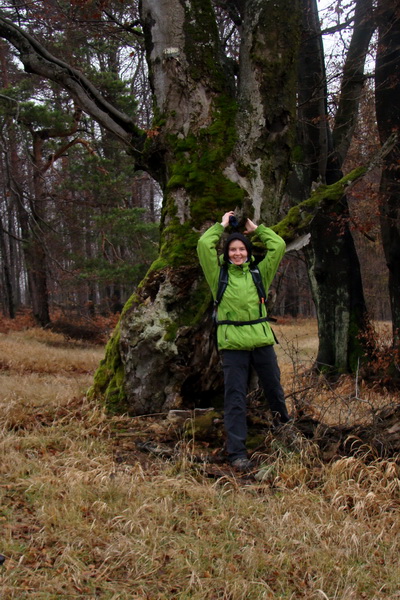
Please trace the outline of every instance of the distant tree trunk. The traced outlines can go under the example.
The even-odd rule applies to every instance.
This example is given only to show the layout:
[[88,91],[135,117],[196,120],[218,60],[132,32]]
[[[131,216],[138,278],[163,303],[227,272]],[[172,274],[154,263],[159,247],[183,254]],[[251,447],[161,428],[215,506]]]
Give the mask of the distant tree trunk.
[[3,223],[0,221],[0,256],[2,271],[3,291],[4,289],[3,300],[3,309],[5,313],[9,318],[14,319],[15,317],[15,307],[13,290],[9,255],[3,229]]
[[31,199],[31,217],[29,226],[30,232],[29,239],[24,243],[29,288],[31,299],[33,315],[37,324],[43,327],[50,323],[49,301],[49,297],[47,277],[47,253],[44,244],[44,235],[43,228],[45,225],[45,199],[44,195],[42,165],[43,160],[42,151],[43,141],[40,134],[33,132],[33,153],[32,157],[33,165],[33,196]]
[[[31,209],[32,218],[30,219],[24,205],[20,170],[21,166],[18,156],[17,144],[12,119],[9,117],[7,125],[9,144],[9,162],[8,169],[9,187],[14,199],[23,237],[23,250],[27,272],[29,292],[31,299],[33,315],[37,325],[46,326],[50,321],[48,301],[48,296],[46,266],[46,254],[43,246],[41,228],[43,194],[40,167],[37,163],[41,161],[41,142],[39,138],[34,139],[34,149],[31,157],[34,170],[33,181],[33,197],[31,201]],[[4,58],[2,55],[2,80],[4,87],[9,87],[9,80]]]
[[[10,255],[10,266],[13,268],[12,277],[14,293],[18,305],[21,300],[21,270],[25,273],[27,268],[26,264],[29,257],[29,253],[27,243],[30,238],[29,223],[28,213],[24,205],[24,197],[22,180],[23,178],[23,172],[17,150],[17,145],[14,126],[10,119],[7,123],[7,138],[8,146],[6,153],[5,175],[7,183],[7,187],[10,191],[10,200],[8,208],[9,212],[9,217],[6,229],[11,235],[9,243]],[[23,265],[17,263],[17,255],[15,243],[13,236],[22,237],[22,251]]]
[[[82,244],[84,247],[85,257],[89,260],[93,258],[94,250],[93,246],[94,242],[92,238],[91,228],[91,224],[88,213],[86,212],[84,217],[85,221],[85,226],[83,234],[84,239]],[[94,317],[96,312],[96,290],[94,281],[89,280],[85,287],[86,298],[84,304],[87,313],[90,317]]]
[[[400,138],[400,111],[399,107],[400,89],[400,6],[396,0],[380,0],[378,4],[379,34],[376,64],[375,90],[376,104],[376,111],[380,140],[383,144],[394,131]],[[383,167],[380,187],[381,193],[381,222],[382,240],[387,264],[389,271],[389,288],[392,316],[394,344],[396,349],[400,351],[400,143],[399,138],[391,153],[386,156]],[[399,375],[397,364],[397,377]]]
[[[8,172],[9,188],[15,202],[17,214],[20,218],[20,225],[24,239],[23,244],[23,251],[27,270],[29,291],[31,298],[33,314],[37,324],[43,326],[49,323],[47,280],[45,272],[46,259],[41,242],[41,236],[37,226],[40,212],[33,220],[34,225],[30,227],[28,217],[24,206],[20,170],[21,166],[18,156],[17,143],[12,119],[10,116],[7,120],[7,128],[9,148],[9,157]],[[2,85],[6,88],[10,85],[3,46],[1,46]],[[37,168],[36,170],[36,179],[33,184],[34,196],[41,193],[41,181],[37,177]],[[38,153],[34,150],[32,157],[33,166],[35,165]],[[31,204],[35,209],[35,201]]]
[[[4,294],[3,295],[3,310],[9,318],[15,318],[15,307],[11,268],[9,257],[9,249],[5,237],[5,231],[7,231],[7,227],[0,216],[0,256]],[[4,43],[0,41],[0,58],[1,80],[4,87],[7,85],[7,72],[6,47]],[[4,183],[8,178],[6,165],[2,164],[1,166],[2,176]]]

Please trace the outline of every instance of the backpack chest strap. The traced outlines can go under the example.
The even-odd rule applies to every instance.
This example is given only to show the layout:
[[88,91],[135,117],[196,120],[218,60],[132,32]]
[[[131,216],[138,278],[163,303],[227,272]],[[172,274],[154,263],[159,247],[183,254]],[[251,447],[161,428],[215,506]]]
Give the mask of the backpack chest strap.
[[215,318],[215,323],[217,326],[222,325],[232,325],[236,326],[253,325],[260,323],[269,321],[269,317],[261,317],[261,318],[253,320],[247,321],[241,321],[223,320],[219,321]]

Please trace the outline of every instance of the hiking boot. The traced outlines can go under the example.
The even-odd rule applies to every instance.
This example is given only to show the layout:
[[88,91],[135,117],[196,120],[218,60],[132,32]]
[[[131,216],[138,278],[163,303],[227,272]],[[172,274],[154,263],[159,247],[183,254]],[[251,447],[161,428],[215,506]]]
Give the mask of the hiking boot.
[[244,457],[239,457],[237,458],[231,462],[231,466],[240,471],[245,472],[249,471],[251,470],[253,466],[251,462],[248,458]]

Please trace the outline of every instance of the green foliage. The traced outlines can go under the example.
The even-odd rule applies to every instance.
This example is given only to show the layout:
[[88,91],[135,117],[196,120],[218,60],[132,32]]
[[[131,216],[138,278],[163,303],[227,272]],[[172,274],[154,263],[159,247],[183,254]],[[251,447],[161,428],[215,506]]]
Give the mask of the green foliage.
[[33,101],[20,103],[18,108],[19,118],[24,124],[29,124],[30,127],[34,129],[39,129],[50,128],[61,132],[69,128],[72,123],[71,115],[67,114],[65,111],[54,109],[51,102],[46,102],[42,104],[38,104]]
[[158,246],[158,225],[153,223],[146,223],[143,219],[145,211],[143,209],[135,208],[130,209],[120,207],[109,210],[93,218],[93,226],[92,237],[102,241],[102,253],[98,253],[96,257],[89,259],[78,254],[71,256],[81,279],[96,281],[104,283],[123,284],[136,287],[144,276],[151,262],[156,258]]
[[93,154],[79,144],[70,149],[69,154],[68,171],[66,179],[60,183],[60,191],[69,193],[73,192],[85,194],[93,198],[96,205],[113,206],[128,205],[132,194],[132,182],[135,175],[135,169],[131,158],[126,155],[119,147],[93,143]]
[[117,72],[110,70],[96,70],[92,68],[89,72],[90,79],[95,86],[101,91],[105,98],[111,102],[121,110],[127,114],[132,115],[135,113],[137,107],[137,103],[129,88],[127,82],[121,80]]
[[65,111],[54,107],[53,101],[43,101],[37,102],[28,98],[32,93],[31,87],[23,82],[19,85],[0,89],[0,114],[13,117],[20,123],[26,126],[33,130],[47,129],[51,129],[62,132],[70,128],[72,121],[72,115]]

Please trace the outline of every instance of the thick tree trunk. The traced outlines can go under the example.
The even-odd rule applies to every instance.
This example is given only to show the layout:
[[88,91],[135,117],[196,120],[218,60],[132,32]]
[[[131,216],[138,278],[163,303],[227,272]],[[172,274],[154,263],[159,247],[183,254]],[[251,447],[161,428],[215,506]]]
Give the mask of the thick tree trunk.
[[96,384],[105,395],[108,405],[135,413],[155,412],[178,406],[182,403],[199,403],[205,390],[220,389],[215,348],[206,312],[211,297],[197,265],[195,249],[200,229],[231,207],[242,203],[243,191],[223,174],[234,145],[236,104],[232,94],[233,82],[219,59],[218,34],[210,1],[183,4],[178,0],[168,1],[144,0],[141,5],[156,116],[153,130],[158,133],[149,140],[149,153],[156,158],[150,167],[162,186],[164,194],[159,258],[153,265],[138,291],[125,306],[119,325],[109,345],[106,358],[96,376]]
[[[299,147],[297,151],[298,168],[296,173],[302,184],[298,188],[304,194],[317,182],[333,184],[343,176],[341,168],[349,147],[357,116],[363,81],[363,68],[366,54],[373,29],[368,9],[372,11],[372,2],[357,2],[354,31],[344,70],[338,109],[332,136],[328,127],[327,94],[324,62],[317,6],[315,0],[303,0],[303,38],[299,67]],[[350,230],[347,200],[343,197],[337,207],[329,207],[329,213],[320,212],[311,225],[311,242],[306,251],[309,275],[319,324],[319,346],[316,367],[337,372],[354,372],[364,351],[359,341],[359,335],[365,328],[366,310],[359,262]]]
[[[294,180],[292,194],[301,201],[308,195],[313,182],[325,182],[325,176],[327,164],[329,131],[327,115],[327,90],[324,53],[317,5],[316,0],[302,0],[302,34],[301,49],[299,54],[297,147],[293,158],[298,164],[293,176]],[[301,185],[298,185],[298,177]]]
[[[350,231],[337,217],[333,218],[325,214],[317,214],[312,226],[312,244],[306,248],[306,254],[315,305],[317,309],[319,345],[315,366],[320,370],[338,372],[356,372],[361,357],[365,354],[358,336],[365,329],[366,308],[362,291],[362,284],[359,263]],[[335,211],[341,208],[343,220],[348,220],[347,203],[335,207]]]
[[[197,263],[195,249],[200,232],[218,219],[227,210],[245,204],[245,210],[262,218],[267,214],[276,216],[289,166],[290,146],[295,118],[295,92],[296,38],[299,32],[298,20],[294,18],[289,26],[285,15],[294,13],[293,2],[242,3],[243,36],[247,41],[241,45],[241,59],[246,65],[239,77],[239,103],[235,98],[235,79],[221,60],[217,29],[211,3],[207,0],[183,4],[178,0],[169,1],[143,0],[141,10],[146,35],[152,86],[156,102],[156,127],[159,134],[153,138],[152,154],[163,155],[163,172],[158,162],[153,169],[163,186],[164,194],[160,255],[136,294],[125,307],[118,329],[109,345],[106,358],[96,375],[95,388],[104,394],[108,405],[138,413],[155,412],[184,404],[200,405],[206,394],[209,402],[221,392],[222,381],[209,312],[210,294]],[[268,11],[280,12],[281,31],[273,30],[269,39],[266,24]],[[280,34],[293,36],[291,46],[277,54],[276,46]],[[254,32],[249,44],[248,39],[251,24]],[[271,152],[275,142],[277,150],[275,158]]]
[[282,200],[290,170],[293,148],[295,140],[297,66],[301,27],[300,3],[296,0],[292,2],[267,0],[261,3],[248,0],[237,3],[242,22],[240,29],[241,37],[238,89],[237,140],[234,153],[234,161],[225,172],[246,191],[244,206],[256,220],[269,224],[275,223],[282,215]]
[[[383,144],[392,133],[396,133],[400,138],[400,113],[399,108],[400,86],[400,8],[396,0],[381,0],[378,4],[379,26],[379,35],[376,65],[376,83],[375,88],[376,110],[380,140]],[[389,288],[392,316],[394,346],[400,352],[400,143],[399,138],[391,153],[387,155],[383,166],[380,189],[381,193],[381,222],[382,240],[387,264],[389,271]],[[399,353],[394,363],[397,364],[396,374],[399,378],[398,364]]]

